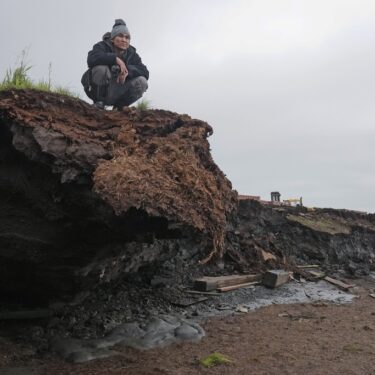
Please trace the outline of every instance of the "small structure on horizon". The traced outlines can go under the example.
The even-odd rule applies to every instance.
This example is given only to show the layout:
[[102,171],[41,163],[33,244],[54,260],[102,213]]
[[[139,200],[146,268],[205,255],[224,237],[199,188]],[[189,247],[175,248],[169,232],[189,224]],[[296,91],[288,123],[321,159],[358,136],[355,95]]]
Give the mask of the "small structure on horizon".
[[272,203],[276,202],[280,202],[280,200],[281,194],[278,192],[271,192],[271,201]]
[[245,200],[254,200],[259,201],[261,200],[260,196],[244,195],[239,195],[238,197],[240,201]]
[[239,201],[245,201],[254,200],[259,202],[264,205],[279,206],[290,206],[292,207],[303,206],[302,197],[301,197],[297,199],[288,199],[281,201],[280,199],[281,195],[279,192],[275,191],[271,193],[271,199],[270,201],[262,200],[260,196],[247,195],[243,195],[239,194],[238,197]]
[[302,197],[299,197],[301,198],[283,200],[283,203],[290,206],[303,206]]

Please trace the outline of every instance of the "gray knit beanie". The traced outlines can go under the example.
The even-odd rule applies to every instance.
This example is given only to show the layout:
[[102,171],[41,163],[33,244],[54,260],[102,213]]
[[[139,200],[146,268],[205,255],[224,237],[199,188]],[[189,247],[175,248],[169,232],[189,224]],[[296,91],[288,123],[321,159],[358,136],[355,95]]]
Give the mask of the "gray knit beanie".
[[124,34],[130,35],[130,34],[125,22],[121,19],[116,19],[113,27],[111,33],[111,39],[112,39],[121,33]]

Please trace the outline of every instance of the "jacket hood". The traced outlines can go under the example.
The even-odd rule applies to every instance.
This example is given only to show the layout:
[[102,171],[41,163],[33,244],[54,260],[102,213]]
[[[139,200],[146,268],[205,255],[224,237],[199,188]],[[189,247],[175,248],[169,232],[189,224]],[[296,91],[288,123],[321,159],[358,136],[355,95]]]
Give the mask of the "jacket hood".
[[102,40],[105,41],[109,41],[110,43],[111,39],[111,33],[109,32],[107,32],[103,35]]

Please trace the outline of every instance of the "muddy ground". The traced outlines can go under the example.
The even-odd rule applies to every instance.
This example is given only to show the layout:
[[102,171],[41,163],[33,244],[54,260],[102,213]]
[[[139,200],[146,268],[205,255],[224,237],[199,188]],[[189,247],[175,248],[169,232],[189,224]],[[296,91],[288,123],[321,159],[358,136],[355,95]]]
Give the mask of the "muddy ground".
[[[375,279],[368,277],[355,281],[356,287],[353,291],[356,296],[351,303],[340,304],[320,302],[284,305],[272,305],[247,313],[232,313],[226,316],[209,318],[201,323],[207,334],[199,343],[183,343],[146,351],[141,351],[124,347],[115,347],[119,354],[110,358],[97,360],[83,364],[70,364],[48,353],[37,354],[32,347],[15,338],[11,340],[3,336],[0,342],[0,375],[47,374],[63,375],[68,374],[132,374],[136,375],[149,374],[317,374],[375,374],[375,299],[368,295],[375,290]],[[198,360],[214,352],[218,352],[228,356],[232,363],[208,369],[202,366]]]

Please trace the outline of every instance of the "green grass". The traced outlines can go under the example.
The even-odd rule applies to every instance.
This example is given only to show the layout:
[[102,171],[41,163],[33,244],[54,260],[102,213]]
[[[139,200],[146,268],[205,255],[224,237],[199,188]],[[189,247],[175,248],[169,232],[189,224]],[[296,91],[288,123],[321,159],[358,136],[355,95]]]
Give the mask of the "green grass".
[[151,107],[151,103],[150,101],[146,99],[143,99],[137,103],[136,108],[141,111],[145,111],[150,109]]
[[0,84],[0,90],[21,89],[32,89],[49,92],[52,92],[77,98],[80,96],[69,89],[69,88],[58,85],[52,85],[51,78],[52,66],[50,62],[49,67],[49,76],[47,81],[43,79],[35,82],[29,77],[29,71],[33,68],[27,61],[27,51],[26,49],[22,51],[19,61],[14,68],[8,68],[6,72],[5,76]]
[[315,231],[323,232],[328,233],[332,235],[339,234],[351,234],[351,227],[346,223],[339,220],[339,218],[330,217],[326,217],[322,215],[299,216],[296,215],[288,214],[287,219],[291,221],[296,222]]
[[209,368],[219,365],[224,364],[228,364],[232,363],[232,360],[228,357],[219,353],[215,352],[205,358],[201,359],[200,362],[204,367]]
[[365,351],[357,344],[348,344],[350,345],[345,345],[343,348],[343,350],[348,352],[355,353],[359,353]]

